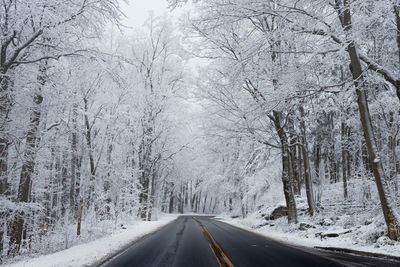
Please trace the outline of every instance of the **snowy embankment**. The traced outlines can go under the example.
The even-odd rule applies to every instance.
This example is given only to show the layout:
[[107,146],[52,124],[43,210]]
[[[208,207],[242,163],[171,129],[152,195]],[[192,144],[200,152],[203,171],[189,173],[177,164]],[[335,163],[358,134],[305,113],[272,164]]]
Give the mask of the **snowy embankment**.
[[374,195],[376,194],[373,181],[360,180],[351,180],[349,186],[350,196],[348,200],[343,201],[341,183],[326,185],[325,191],[330,193],[322,197],[322,208],[312,217],[307,214],[307,204],[304,191],[301,197],[297,197],[296,200],[298,211],[298,224],[288,225],[286,216],[274,219],[266,219],[274,208],[285,204],[281,201],[272,205],[267,205],[259,210],[249,215],[245,218],[232,218],[227,215],[218,216],[220,220],[227,223],[265,236],[278,241],[299,246],[341,248],[400,257],[400,242],[391,241],[385,236],[386,232],[386,227],[380,206]]
[[[400,242],[394,242],[390,245],[386,244],[382,244],[378,247],[373,244],[368,245],[356,244],[354,241],[356,233],[352,235],[341,230],[333,231],[325,231],[333,234],[338,233],[340,237],[332,238],[323,238],[317,237],[320,231],[309,231],[304,232],[298,229],[300,224],[289,226],[288,225],[279,227],[275,226],[260,226],[255,224],[255,222],[248,219],[241,219],[237,218],[233,219],[225,216],[221,216],[217,218],[221,221],[245,230],[266,236],[266,237],[286,244],[310,247],[323,247],[342,248],[366,252],[376,253],[393,256],[400,257]],[[276,222],[285,222],[280,219]],[[345,233],[341,238],[340,236],[341,233]],[[317,232],[317,234],[313,233]]]
[[155,231],[166,225],[176,219],[180,215],[164,215],[159,217],[159,220],[147,222],[143,221],[136,221],[129,225],[124,226],[127,229],[121,229],[108,236],[86,243],[71,247],[71,248],[54,253],[37,257],[18,261],[6,266],[15,267],[29,267],[54,267],[58,266],[62,267],[69,266],[89,266],[96,265],[118,253],[130,244],[134,242],[142,237]]

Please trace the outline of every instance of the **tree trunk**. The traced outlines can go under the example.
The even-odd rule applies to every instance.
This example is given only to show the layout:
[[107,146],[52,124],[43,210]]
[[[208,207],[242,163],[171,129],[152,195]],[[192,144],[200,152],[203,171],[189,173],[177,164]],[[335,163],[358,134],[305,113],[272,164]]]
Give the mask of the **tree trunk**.
[[51,183],[51,196],[50,223],[51,225],[55,225],[55,224],[58,220],[58,209],[57,211],[58,201],[59,188],[60,180],[60,159],[58,154],[59,150],[59,148],[56,144],[56,140],[54,140],[55,144],[54,145],[51,149],[51,153],[53,161],[52,164],[51,173],[52,175],[50,185]]
[[218,203],[218,199],[216,199],[213,206],[212,210],[212,214],[215,214],[215,210]]
[[81,198],[79,204],[78,210],[77,227],[77,236],[80,236],[81,232],[81,226],[83,211],[83,198]]
[[367,145],[365,140],[362,140],[361,143],[361,156],[363,165],[366,172],[371,172],[372,174],[373,170],[371,164],[370,158],[369,158]]
[[61,161],[61,186],[62,190],[61,195],[61,218],[65,218],[66,217],[66,213],[69,206],[69,195],[67,182],[68,178],[67,157],[68,159],[67,152],[64,147],[63,149]]
[[[34,104],[31,110],[30,119],[27,133],[25,150],[23,158],[24,161],[21,170],[20,180],[18,189],[17,200],[19,202],[30,202],[31,192],[32,175],[34,170],[35,160],[37,149],[39,134],[39,127],[41,116],[41,105],[43,101],[42,90],[46,82],[46,72],[47,62],[42,62],[39,68],[38,81],[38,86],[33,99]],[[18,212],[12,226],[12,234],[10,237],[10,253],[13,254],[18,252],[20,248],[22,239],[24,224],[24,220],[25,214],[23,210],[22,212]]]
[[111,219],[111,210],[113,198],[110,191],[112,184],[112,178],[113,180],[112,173],[113,163],[112,159],[113,151],[113,144],[114,136],[110,136],[107,147],[107,156],[106,154],[107,162],[107,170],[105,178],[103,185],[104,192],[104,196],[105,196],[103,205],[104,205],[104,214],[107,219]]
[[95,166],[95,162],[93,152],[92,138],[92,134],[91,129],[92,129],[92,125],[90,125],[88,115],[88,100],[85,96],[84,99],[84,108],[85,112],[84,117],[85,121],[86,133],[86,139],[88,151],[89,160],[90,168],[90,176],[89,185],[88,200],[87,205],[91,205],[89,204],[93,203],[96,205],[95,187],[94,181],[95,183],[96,170]]
[[397,145],[396,142],[397,138],[397,134],[394,134],[394,128],[393,130],[394,124],[394,113],[390,111],[389,118],[389,129],[390,133],[388,139],[388,150],[390,166],[389,182],[391,183],[394,188],[395,192],[398,192],[397,176],[399,172],[398,168],[396,150]]
[[152,213],[154,207],[155,197],[156,187],[156,183],[157,175],[156,170],[153,170],[152,173],[151,185],[150,194],[148,209],[148,213],[147,220],[150,221],[151,221]]
[[[349,159],[348,156],[348,152],[346,147],[346,143],[348,143],[348,138],[346,141],[347,133],[347,128],[345,122],[346,111],[344,101],[342,101],[341,106],[341,140],[342,164],[342,175],[343,189],[344,197],[345,201],[348,197],[348,194],[347,181],[349,177],[347,175],[348,171],[347,169],[349,164],[348,163]],[[340,66],[341,81],[345,83],[345,80],[343,66]],[[342,86],[342,92],[344,92],[344,86]]]
[[169,208],[169,213],[173,213],[174,209],[174,195],[172,189],[170,193]]
[[334,121],[334,115],[332,112],[328,114],[329,132],[329,142],[328,147],[329,145],[328,152],[328,164],[327,164],[329,171],[330,182],[332,183],[336,183],[337,181],[336,166],[335,145],[335,135],[333,119]]
[[[398,56],[399,62],[400,64],[400,10],[399,5],[396,4],[393,6],[394,10],[395,17],[397,32],[396,37],[398,52]],[[399,86],[397,89],[398,98],[400,99],[400,94],[399,96],[400,90]]]
[[195,213],[196,213],[198,212],[200,207],[199,208],[200,204],[201,196],[201,192],[197,194],[195,205]]
[[152,168],[151,163],[152,147],[152,143],[148,141],[152,139],[153,127],[149,127],[148,125],[143,125],[144,129],[144,133],[141,142],[139,150],[139,168],[141,171],[141,173],[139,181],[141,186],[139,196],[139,215],[142,220],[146,220],[147,219],[149,199],[149,191]]
[[295,132],[293,118],[292,119],[290,115],[288,126],[289,125],[290,146],[289,148],[290,164],[291,173],[292,173],[291,177],[293,177],[293,182],[292,182],[294,194],[297,195],[301,195],[301,187],[298,182],[299,178],[298,168],[297,163],[298,162],[296,149],[297,147],[296,143],[298,142]]
[[[204,201],[202,212],[204,214],[206,210],[207,200],[208,199],[208,195],[206,195]],[[232,203],[232,199],[230,197],[230,204]],[[229,206],[231,207],[232,205]],[[231,209],[230,211],[232,211]]]
[[189,192],[189,188],[188,190],[189,185],[187,183],[184,188],[185,188],[185,202],[184,202],[186,209],[188,208]]
[[347,179],[348,181],[347,172],[348,160],[349,160],[347,156],[346,144],[345,140],[346,134],[346,128],[345,123],[343,118],[342,117],[341,130],[341,140],[342,160],[342,177],[343,185],[344,199],[346,199],[348,198]]
[[317,181],[321,180],[320,179],[320,173],[321,155],[321,147],[318,139],[318,137],[315,145],[314,148],[314,162],[315,176]]
[[147,214],[147,210],[149,185],[149,181],[147,176],[144,171],[141,176],[141,190],[139,196],[139,205],[140,203],[139,211],[139,215],[142,220],[146,220]]
[[77,139],[77,124],[78,110],[77,112],[78,107],[77,104],[74,104],[72,110],[72,127],[73,127],[71,135],[71,174],[70,183],[69,202],[71,213],[74,218],[76,217],[75,200],[76,195],[75,194],[75,190],[76,190],[75,186],[77,181],[76,177],[77,173],[78,161],[79,161],[77,153],[78,140]]
[[[396,37],[397,42],[398,54],[399,64],[400,62],[400,9],[398,4],[393,5],[394,9],[396,25],[397,32]],[[397,96],[399,99],[400,101],[400,80],[397,80],[396,85],[396,92]]]
[[301,142],[302,140],[302,153],[303,157],[304,173],[306,189],[307,200],[308,204],[308,208],[310,216],[314,216],[315,207],[313,193],[311,177],[310,172],[310,166],[309,161],[308,148],[306,134],[305,118],[305,114],[303,106],[300,106],[300,111],[301,117],[300,126],[302,133]]
[[77,203],[77,201],[80,197],[81,191],[81,169],[82,165],[83,155],[79,155],[77,161],[76,173],[75,180],[75,205],[74,210],[75,208],[75,213],[77,214],[79,210],[79,203]]
[[[351,165],[353,158],[350,153],[350,150],[348,149],[346,150],[347,160],[347,177],[349,180],[352,176],[351,171]],[[347,140],[348,144],[350,143],[351,139],[351,127],[348,127],[347,132]]]
[[[0,79],[0,196],[4,197],[10,194],[9,190],[8,175],[8,148],[10,143],[9,138],[7,132],[7,127],[9,118],[9,114],[11,110],[10,87],[10,78],[4,74],[1,74]],[[0,212],[0,256],[3,251],[4,233],[4,229],[6,225],[7,219],[8,216],[6,212]],[[1,263],[1,257],[0,259],[0,265]]]
[[211,197],[208,209],[209,213],[210,212],[212,208],[213,198],[214,197]]
[[304,173],[303,169],[303,165],[302,152],[301,145],[298,145],[297,148],[298,157],[297,155],[298,163],[297,162],[298,169],[298,180],[294,182],[298,183],[297,184],[298,189],[299,187],[300,193],[303,183],[304,179],[303,174]]
[[282,170],[282,179],[284,194],[286,202],[288,214],[288,223],[297,223],[297,213],[296,204],[293,191],[292,180],[289,174],[289,169],[290,165],[289,160],[289,146],[287,137],[285,132],[281,125],[281,119],[282,113],[275,111],[273,111],[273,116],[270,116],[274,124],[281,143]]
[[[347,49],[350,59],[350,69],[353,77],[354,87],[355,85],[358,100],[358,104],[362,126],[369,156],[373,171],[377,187],[383,213],[387,227],[388,233],[388,237],[393,240],[400,240],[400,229],[399,218],[396,218],[393,208],[387,197],[384,186],[385,175],[383,166],[377,150],[376,142],[374,136],[373,127],[369,111],[366,91],[362,88],[364,80],[364,78],[359,56],[358,56],[354,41],[351,38],[352,23],[351,20],[350,4],[349,0],[343,0],[343,10],[339,10],[339,17],[340,17],[349,42]],[[341,0],[336,0],[337,4]]]
[[8,148],[10,144],[9,137],[7,131],[8,131],[7,127],[12,104],[11,93],[10,94],[12,83],[10,76],[3,73],[0,76],[0,196],[9,195],[8,172]]
[[191,210],[193,211],[195,207],[195,203],[197,194],[195,192],[192,197],[191,204]]

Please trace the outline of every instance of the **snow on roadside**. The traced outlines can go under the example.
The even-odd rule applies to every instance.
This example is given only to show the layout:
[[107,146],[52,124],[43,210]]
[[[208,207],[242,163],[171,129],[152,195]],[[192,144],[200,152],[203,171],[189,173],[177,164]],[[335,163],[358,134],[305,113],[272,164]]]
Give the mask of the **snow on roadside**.
[[260,234],[270,239],[283,243],[294,245],[298,245],[310,247],[313,247],[317,245],[322,245],[317,243],[316,243],[309,239],[304,239],[300,237],[293,234],[293,232],[286,233],[284,232],[279,232],[275,229],[271,231],[267,226],[259,227],[257,225],[258,220],[252,220],[248,217],[243,219],[244,218],[231,218],[225,215],[222,215],[215,218],[218,220],[253,233]]
[[[267,221],[256,213],[251,214],[245,218],[232,218],[227,215],[223,215],[216,217],[221,221],[255,233],[260,234],[276,241],[293,245],[312,247],[330,247],[343,248],[368,252],[383,254],[400,257],[400,242],[396,242],[388,239],[384,234],[385,227],[382,216],[378,211],[376,215],[372,212],[366,213],[359,213],[353,216],[366,220],[367,223],[354,223],[352,218],[348,215],[342,214],[330,217],[324,217],[328,214],[319,214],[312,217],[305,215],[299,214],[299,224],[287,225],[287,217],[282,217],[275,220]],[[338,234],[334,237],[326,237],[327,234]],[[346,225],[346,221],[352,221],[352,224]]]
[[[226,214],[219,216],[221,221],[257,233],[284,243],[302,246],[315,247],[336,247],[395,256],[400,257],[400,243],[388,239],[385,235],[386,226],[382,213],[374,181],[365,177],[361,179],[351,179],[348,183],[349,196],[347,200],[343,200],[343,183],[325,184],[321,185],[326,194],[322,194],[320,210],[313,217],[309,216],[307,210],[308,206],[304,189],[301,197],[296,197],[296,204],[298,212],[298,224],[288,225],[286,216],[271,220],[266,220],[273,210],[280,206],[286,206],[283,198],[272,201],[266,200],[264,205],[250,213],[246,218],[232,218]],[[400,210],[400,202],[396,208]]]
[[94,241],[78,245],[65,250],[35,258],[19,261],[7,266],[14,267],[42,267],[91,266],[107,256],[111,256],[117,253],[125,246],[133,242],[143,236],[153,232],[166,225],[176,219],[179,215],[168,215],[160,216],[158,221],[152,221],[148,222],[140,221],[136,221],[124,229],[119,230],[110,236],[98,239]]

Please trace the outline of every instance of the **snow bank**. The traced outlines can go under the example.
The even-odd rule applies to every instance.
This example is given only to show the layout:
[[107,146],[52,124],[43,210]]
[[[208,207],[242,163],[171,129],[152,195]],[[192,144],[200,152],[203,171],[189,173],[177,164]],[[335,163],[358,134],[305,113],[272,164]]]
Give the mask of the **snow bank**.
[[219,216],[220,220],[246,230],[258,233],[281,242],[295,245],[313,247],[332,247],[343,248],[395,256],[400,256],[400,242],[395,242],[385,238],[386,227],[379,202],[374,181],[362,179],[351,179],[348,184],[349,198],[344,202],[343,195],[342,183],[326,184],[324,191],[329,193],[322,196],[322,207],[319,212],[312,217],[307,214],[307,203],[304,191],[301,197],[296,197],[296,201],[298,210],[298,224],[288,225],[286,216],[275,220],[267,220],[264,218],[266,214],[270,214],[271,210],[284,203],[276,201],[275,203],[267,202],[265,206],[256,212],[250,214],[245,218],[237,218],[233,219],[229,216],[225,215]]
[[[302,231],[298,230],[299,224],[294,225],[278,226],[275,225],[271,226],[265,226],[257,228],[249,226],[249,219],[240,219],[238,218],[234,219],[223,217],[225,218],[220,217],[219,220],[245,230],[259,234],[273,240],[291,245],[295,245],[309,247],[330,247],[343,248],[367,252],[377,253],[400,257],[400,242],[393,242],[390,244],[385,244],[378,247],[377,244],[362,245],[356,241],[356,235],[360,232],[348,233],[335,238],[321,238],[315,235],[315,232],[319,232],[317,228],[309,231]],[[332,228],[332,233],[340,233],[342,230]],[[282,223],[287,218],[281,218],[278,223]],[[326,231],[330,233],[331,231]]]
[[140,221],[136,221],[129,225],[124,229],[119,230],[110,236],[98,239],[94,241],[79,245],[51,254],[40,256],[36,258],[21,260],[8,266],[12,267],[55,267],[60,266],[64,267],[69,266],[90,266],[95,264],[104,259],[117,253],[125,246],[137,240],[141,237],[145,235],[153,232],[169,223],[178,217],[178,215],[165,215],[160,217],[158,221],[152,221],[148,222]]

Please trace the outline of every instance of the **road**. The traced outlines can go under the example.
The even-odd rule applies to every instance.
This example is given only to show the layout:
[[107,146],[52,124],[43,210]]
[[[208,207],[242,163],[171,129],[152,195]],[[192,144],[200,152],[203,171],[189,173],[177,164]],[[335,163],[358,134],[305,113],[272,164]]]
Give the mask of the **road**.
[[218,221],[210,217],[193,216],[181,216],[176,220],[158,231],[133,245],[128,249],[105,264],[106,267],[162,267],[166,266],[181,267],[257,267],[314,266],[378,266],[382,267],[389,266],[400,266],[400,262],[341,253],[325,251],[309,248],[290,246]]

